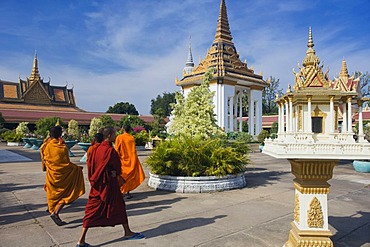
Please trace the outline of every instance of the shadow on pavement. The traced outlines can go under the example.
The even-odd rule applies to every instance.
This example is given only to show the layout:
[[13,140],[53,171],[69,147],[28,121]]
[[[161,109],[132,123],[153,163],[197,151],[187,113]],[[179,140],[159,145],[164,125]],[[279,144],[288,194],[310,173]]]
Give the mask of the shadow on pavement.
[[[146,239],[152,238],[157,236],[161,236],[190,229],[207,225],[212,224],[218,219],[220,219],[226,217],[226,215],[220,215],[210,218],[191,218],[177,221],[164,224],[158,226],[158,227],[145,231],[141,233],[144,234]],[[98,246],[101,246],[108,245],[116,242],[125,241],[122,236],[119,238],[103,243],[102,243]]]
[[[341,217],[329,216],[329,221],[330,225],[336,229],[337,233],[331,237],[332,240],[336,247],[359,246],[364,246],[367,244],[366,246],[370,246],[370,212],[357,211],[357,213],[346,217]],[[357,227],[354,229],[347,226],[349,224],[353,225]],[[349,238],[348,235],[354,236],[351,238]]]
[[[260,186],[264,186],[274,184],[273,181],[277,181],[281,179],[281,176],[288,174],[290,174],[290,172],[275,171],[270,171],[266,170],[266,171],[254,173],[250,172],[245,173],[245,178],[247,182],[247,184],[246,188],[255,188]],[[262,170],[264,169],[259,169]]]

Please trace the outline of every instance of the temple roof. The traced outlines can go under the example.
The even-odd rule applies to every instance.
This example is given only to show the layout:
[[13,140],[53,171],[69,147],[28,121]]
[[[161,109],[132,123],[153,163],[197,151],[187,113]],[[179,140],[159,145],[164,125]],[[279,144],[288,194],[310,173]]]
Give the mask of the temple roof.
[[0,102],[13,103],[18,103],[36,105],[48,105],[46,106],[56,105],[72,107],[76,107],[75,96],[74,98],[73,88],[67,88],[67,85],[63,86],[50,86],[50,79],[48,82],[44,82],[39,73],[37,55],[35,52],[32,69],[30,76],[25,80],[19,78],[18,82],[13,82],[0,80]]
[[204,59],[201,59],[200,63],[189,73],[184,73],[182,80],[176,80],[176,84],[180,86],[188,86],[197,85],[201,83],[203,76],[210,68],[214,69],[213,81],[221,81],[224,79],[236,85],[249,86],[253,85],[262,87],[266,87],[268,84],[262,79],[262,75],[254,74],[253,68],[248,68],[247,63],[241,61],[233,43],[226,8],[225,0],[221,0],[219,16],[214,40]]

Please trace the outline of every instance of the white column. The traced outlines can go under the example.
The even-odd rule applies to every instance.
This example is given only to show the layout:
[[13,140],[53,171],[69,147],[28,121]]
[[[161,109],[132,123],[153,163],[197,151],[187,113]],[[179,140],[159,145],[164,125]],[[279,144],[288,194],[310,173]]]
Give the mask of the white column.
[[243,93],[240,93],[239,96],[239,132],[242,132],[242,120],[243,122],[242,117],[242,99]]
[[281,124],[280,122],[281,126],[281,132],[284,133],[285,133],[285,119],[284,106],[284,102],[281,102]]
[[293,131],[293,109],[292,102],[292,98],[289,97],[289,123],[290,131]]
[[281,113],[281,107],[280,102],[277,102],[278,108],[278,134],[282,133],[281,132],[281,116],[282,118]]
[[307,128],[307,132],[309,133],[312,133],[312,109],[311,104],[312,96],[307,96],[307,103],[308,101],[307,105],[308,111]]
[[249,116],[248,120],[250,121],[248,121],[249,132],[250,135],[255,136],[254,127],[254,100],[252,98],[252,94],[250,94],[249,101],[249,107],[248,118]]
[[362,100],[358,100],[359,114],[359,119],[358,117],[359,124],[358,137],[358,141],[360,142],[364,142],[363,124],[363,120],[362,107]]
[[262,130],[262,101],[261,97],[258,101],[257,100],[255,104],[256,106],[256,124],[255,131],[257,136]]
[[289,119],[290,119],[289,115],[290,115],[289,109],[288,100],[285,100],[286,117],[285,122],[286,120],[286,132],[289,132],[290,128],[289,124],[290,125]]
[[234,131],[234,97],[230,97],[229,100],[229,111],[230,119],[229,132],[232,131]]
[[351,97],[349,97],[347,98],[348,106],[348,117],[347,115],[348,121],[348,132],[351,133],[352,133],[352,112],[351,99],[352,101]]
[[348,121],[347,116],[347,104],[348,103],[344,102],[343,107],[343,114],[342,129],[342,133],[346,133],[348,132],[347,125]]
[[335,124],[334,115],[334,96],[329,96],[330,100],[330,122],[329,120],[330,128],[330,133],[334,133]]

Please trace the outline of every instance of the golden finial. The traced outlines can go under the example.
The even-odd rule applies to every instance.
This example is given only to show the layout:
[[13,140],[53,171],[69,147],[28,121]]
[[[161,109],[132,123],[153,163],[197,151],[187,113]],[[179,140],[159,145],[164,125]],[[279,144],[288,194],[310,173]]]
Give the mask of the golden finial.
[[279,97],[279,94],[277,92],[275,95],[276,99],[275,97],[276,101],[277,101]]
[[58,117],[56,124],[54,125],[56,126],[60,126],[60,121]]
[[342,65],[340,75],[340,77],[347,77],[349,76],[347,67],[346,62],[343,58],[342,63]]
[[313,28],[309,27],[309,32],[308,43],[307,47],[311,48],[315,47],[314,46],[312,35],[312,29]]
[[261,70],[260,72],[260,76],[263,76],[263,72]]

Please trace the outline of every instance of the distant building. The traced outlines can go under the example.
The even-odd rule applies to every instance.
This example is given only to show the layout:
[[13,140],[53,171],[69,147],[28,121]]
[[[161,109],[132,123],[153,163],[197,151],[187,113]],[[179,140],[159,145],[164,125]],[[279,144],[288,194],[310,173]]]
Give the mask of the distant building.
[[[107,115],[111,116],[115,121],[119,121],[126,114],[113,114],[94,112],[87,112],[77,107],[75,96],[73,92],[73,88],[67,88],[68,85],[62,86],[52,86],[49,81],[45,82],[39,73],[37,56],[35,53],[31,75],[23,81],[20,77],[18,82],[13,82],[0,80],[0,112],[5,120],[5,127],[11,129],[16,127],[19,122],[28,122],[33,125],[40,119],[46,117],[57,117],[61,118],[63,122],[67,123],[72,119],[78,121],[79,125],[89,125],[92,118]],[[152,122],[154,118],[151,116],[138,116],[146,122]]]
[[19,82],[11,82],[0,80],[0,102],[3,104],[19,104],[19,108],[26,105],[36,105],[59,106],[69,107],[76,108],[75,97],[73,93],[73,88],[69,89],[65,86],[50,86],[50,78],[48,82],[44,82],[39,73],[37,56],[35,53],[31,75],[25,81],[19,78]]

